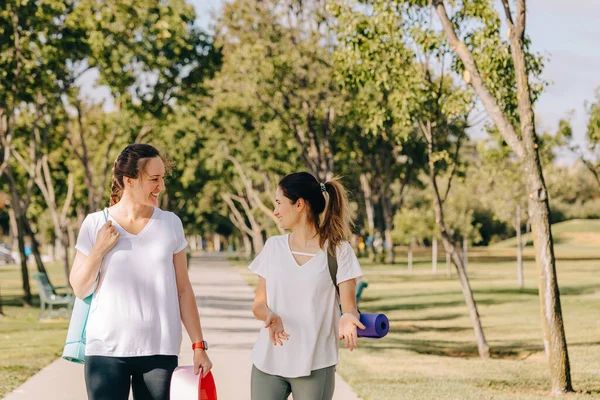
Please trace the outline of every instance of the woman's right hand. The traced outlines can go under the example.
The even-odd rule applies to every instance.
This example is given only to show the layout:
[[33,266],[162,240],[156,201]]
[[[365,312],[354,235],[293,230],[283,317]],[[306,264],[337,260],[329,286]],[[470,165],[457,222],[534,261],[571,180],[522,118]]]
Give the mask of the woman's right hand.
[[270,312],[267,317],[265,321],[265,328],[269,328],[269,335],[270,339],[274,346],[278,344],[283,347],[283,341],[289,339],[290,335],[284,331],[283,323],[281,317],[274,313]]
[[94,247],[99,253],[103,257],[114,247],[117,242],[119,238],[120,234],[111,223],[113,222],[109,220],[102,226],[97,235],[96,241]]

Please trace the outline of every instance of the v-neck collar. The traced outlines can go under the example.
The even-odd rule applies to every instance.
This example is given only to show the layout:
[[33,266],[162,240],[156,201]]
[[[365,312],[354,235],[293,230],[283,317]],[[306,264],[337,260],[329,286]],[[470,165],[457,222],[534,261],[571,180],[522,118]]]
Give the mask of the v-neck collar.
[[[146,224],[139,233],[135,234],[131,233],[121,226],[112,215],[108,214],[109,218],[117,226],[128,236],[132,237],[133,238],[138,238],[142,236],[148,229],[155,219],[156,212],[157,208],[155,206],[151,215],[150,218]],[[108,213],[108,209],[107,212]]]
[[294,263],[296,267],[301,268],[305,266],[312,261],[317,257],[318,257],[322,250],[320,249],[316,252],[314,256],[313,256],[302,264],[299,264],[294,255],[291,248],[290,243],[290,233],[288,233],[285,238],[286,243],[286,247],[288,251],[288,255],[290,256]]

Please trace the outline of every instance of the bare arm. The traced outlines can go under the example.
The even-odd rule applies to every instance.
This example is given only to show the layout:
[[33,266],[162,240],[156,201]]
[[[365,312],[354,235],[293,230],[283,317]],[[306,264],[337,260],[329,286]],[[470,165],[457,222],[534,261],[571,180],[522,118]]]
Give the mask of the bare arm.
[[[195,295],[189,277],[187,267],[186,251],[183,250],[173,256],[173,261],[175,270],[181,319],[193,344],[204,340]],[[197,347],[194,351],[194,371],[196,375],[202,367],[203,377],[211,370],[212,364],[205,350]]]
[[265,321],[265,328],[269,328],[269,337],[274,346],[278,345],[283,346],[283,341],[288,340],[290,335],[285,331],[281,317],[272,311],[268,306],[267,302],[266,279],[259,275],[259,279],[252,309],[254,315],[258,320]]
[[101,264],[103,258],[114,246],[117,242],[120,235],[115,229],[111,221],[107,221],[99,231],[94,245],[90,252],[87,256],[79,251],[77,251],[69,278],[70,283],[73,288],[74,293],[77,297],[82,299],[88,296],[93,292],[95,283]]
[[340,299],[342,308],[342,313],[345,314],[350,313],[359,319],[359,314],[357,309],[356,300],[356,279],[350,279],[339,284]]
[[266,283],[266,279],[259,275],[259,279],[255,296],[252,309],[254,315],[258,320],[265,321],[270,313],[272,312],[269,308],[267,304]]
[[175,269],[181,319],[187,331],[192,343],[204,341],[201,327],[199,314],[196,303],[195,295],[192,288],[187,269],[187,263],[185,250],[183,250],[173,256],[173,260]]
[[345,347],[350,349],[351,352],[358,344],[357,328],[364,329],[366,328],[360,321],[357,309],[355,293],[356,281],[355,279],[350,279],[339,284],[340,298],[343,313],[339,323],[339,339],[345,339]]
[[75,294],[78,298],[82,299],[88,296],[92,293],[97,276],[101,265],[102,255],[96,251],[92,250],[88,256],[85,255],[79,251],[77,251],[70,275],[69,280]]

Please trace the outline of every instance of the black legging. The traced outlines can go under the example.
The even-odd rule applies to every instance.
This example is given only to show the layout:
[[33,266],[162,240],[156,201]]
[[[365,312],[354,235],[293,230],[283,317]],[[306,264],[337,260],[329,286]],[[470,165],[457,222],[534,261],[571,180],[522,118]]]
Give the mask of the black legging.
[[170,380],[173,372],[177,366],[178,362],[177,356],[167,355],[156,355],[152,356],[126,357],[87,356],[85,363],[85,378],[88,396],[88,400],[128,400],[130,385],[133,391],[134,400],[169,400]]

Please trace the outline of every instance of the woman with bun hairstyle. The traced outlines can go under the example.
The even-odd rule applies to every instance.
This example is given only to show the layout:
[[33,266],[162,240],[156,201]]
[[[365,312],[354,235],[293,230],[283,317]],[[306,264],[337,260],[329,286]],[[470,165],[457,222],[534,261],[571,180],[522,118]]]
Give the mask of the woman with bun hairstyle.
[[[346,348],[353,350],[357,345],[357,328],[364,329],[359,319],[355,298],[356,278],[362,276],[361,268],[348,240],[350,235],[350,222],[346,190],[337,179],[320,184],[310,173],[300,172],[285,176],[279,183],[275,195],[277,205],[274,212],[279,221],[280,228],[287,229],[290,233],[269,238],[263,249],[248,268],[260,277],[253,305],[253,312],[256,318],[265,322],[252,351],[251,400],[285,400],[292,392],[294,400],[330,400],[333,396],[335,384],[335,368],[338,361],[338,340],[344,340]],[[328,266],[328,252],[338,258],[337,280],[339,286],[342,315]]]
[[158,206],[159,195],[165,188],[164,179],[168,163],[153,146],[146,144],[130,144],[120,153],[114,164],[110,208],[87,215],[83,222],[75,247],[77,251],[70,277],[70,282],[77,297],[84,298],[93,293],[86,329],[87,342],[86,346],[85,379],[89,400],[127,400],[131,388],[135,400],[168,400],[171,375],[177,366],[182,337],[182,321],[193,343],[195,373],[207,374],[213,365],[207,355],[194,294],[188,275],[185,249],[187,245],[181,220],[174,213],[161,210]]

